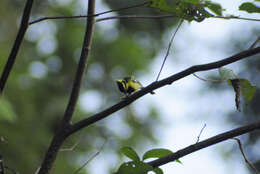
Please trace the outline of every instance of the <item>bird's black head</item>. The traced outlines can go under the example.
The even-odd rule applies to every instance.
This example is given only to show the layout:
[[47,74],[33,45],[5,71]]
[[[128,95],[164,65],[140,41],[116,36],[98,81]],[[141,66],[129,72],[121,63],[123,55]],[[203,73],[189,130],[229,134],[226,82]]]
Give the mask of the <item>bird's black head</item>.
[[121,92],[126,93],[126,88],[125,90],[126,86],[126,82],[123,78],[123,80],[117,80],[116,82],[118,87]]

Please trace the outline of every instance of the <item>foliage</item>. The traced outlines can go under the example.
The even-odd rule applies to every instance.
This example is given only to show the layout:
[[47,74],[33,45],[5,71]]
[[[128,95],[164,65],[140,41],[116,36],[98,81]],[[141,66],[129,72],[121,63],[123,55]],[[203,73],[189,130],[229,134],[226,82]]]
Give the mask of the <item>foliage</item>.
[[242,3],[239,7],[239,10],[248,12],[249,13],[260,13],[260,7],[259,7],[253,3],[249,2],[244,2],[246,3]]
[[[115,173],[120,174],[144,174],[148,172],[148,171],[152,171],[157,174],[163,174],[163,172],[161,168],[154,168],[148,164],[144,162],[146,160],[152,158],[160,158],[169,155],[173,153],[171,150],[161,148],[157,149],[152,149],[145,152],[142,158],[142,162],[140,159],[140,158],[134,149],[130,147],[123,147],[122,149],[121,147],[121,152],[126,156],[132,160],[133,161],[123,163],[119,168],[117,172]],[[181,161],[180,160],[176,160],[176,162],[181,163]]]
[[152,0],[150,7],[158,9],[176,15],[176,16],[186,20],[191,21],[196,20],[194,21],[200,22],[207,18],[211,17],[212,15],[205,9],[206,7],[213,11],[214,13],[221,14],[221,7],[220,5],[215,3],[211,3],[210,1],[206,1],[206,3],[203,3],[199,0],[190,0],[180,1],[182,0],[177,1],[172,5],[168,5],[166,1],[167,0]]
[[233,70],[225,68],[221,67],[223,68],[219,68],[219,73],[221,77],[221,79],[227,81],[229,85],[233,87],[235,94],[236,94],[235,97],[236,106],[239,111],[241,111],[240,104],[240,95],[242,94],[245,103],[249,103],[253,98],[255,94],[256,90],[256,86],[252,86],[249,80],[241,78],[238,77],[233,71]]

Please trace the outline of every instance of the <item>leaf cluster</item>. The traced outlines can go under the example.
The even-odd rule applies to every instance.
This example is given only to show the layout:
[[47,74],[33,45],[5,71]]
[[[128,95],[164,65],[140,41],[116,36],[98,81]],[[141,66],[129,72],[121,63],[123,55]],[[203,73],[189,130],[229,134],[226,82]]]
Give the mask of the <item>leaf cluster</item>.
[[[150,171],[152,171],[156,174],[163,174],[163,171],[160,167],[154,168],[145,162],[145,160],[149,159],[160,158],[168,155],[173,153],[171,150],[167,149],[159,148],[161,149],[152,149],[145,152],[142,158],[142,161],[134,149],[130,147],[123,147],[122,149],[121,147],[121,152],[126,156],[132,160],[133,161],[123,163],[119,168],[116,174],[144,174]],[[180,160],[176,160],[176,162],[181,163],[181,161]]]

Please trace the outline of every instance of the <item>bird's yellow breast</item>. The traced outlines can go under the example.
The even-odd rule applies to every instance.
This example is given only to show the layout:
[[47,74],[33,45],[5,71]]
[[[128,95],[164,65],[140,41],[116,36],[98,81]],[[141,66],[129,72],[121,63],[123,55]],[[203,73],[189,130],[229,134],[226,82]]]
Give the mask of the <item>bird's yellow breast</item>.
[[128,89],[130,87],[136,90],[140,89],[142,87],[141,84],[135,81],[130,80],[130,82],[129,80],[126,84],[126,88]]

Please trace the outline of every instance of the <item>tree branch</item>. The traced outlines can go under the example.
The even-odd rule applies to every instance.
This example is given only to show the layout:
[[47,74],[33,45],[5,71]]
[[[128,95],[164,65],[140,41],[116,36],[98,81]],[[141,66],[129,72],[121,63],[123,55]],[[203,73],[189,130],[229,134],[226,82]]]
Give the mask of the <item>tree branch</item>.
[[241,141],[239,140],[241,139],[236,138],[232,138],[236,141],[237,141],[240,151],[245,161],[248,165],[255,173],[255,174],[259,174],[258,170],[257,169],[247,158],[244,152]]
[[72,115],[74,111],[77,100],[79,95],[81,84],[83,77],[86,65],[90,54],[90,50],[91,46],[92,38],[94,31],[95,16],[94,18],[93,14],[95,14],[95,0],[89,0],[88,16],[93,16],[89,18],[88,18],[87,22],[85,35],[81,52],[80,60],[79,61],[77,70],[73,85],[72,91],[70,97],[69,102],[66,109],[63,120],[62,125],[64,125],[68,124],[71,119]]
[[93,15],[95,12],[95,0],[89,0],[88,3],[88,15],[93,17],[91,17],[87,18],[87,22],[85,32],[84,40],[83,42],[81,54],[73,86],[71,94],[63,119],[59,128],[57,132],[52,140],[51,144],[48,149],[46,153],[38,174],[48,174],[50,171],[53,165],[59,151],[64,141],[67,137],[69,135],[68,132],[70,125],[70,121],[75,108],[76,103],[79,95],[81,84],[87,61],[90,54],[90,49],[91,45],[92,37],[94,30],[95,17]]
[[227,19],[237,19],[241,20],[252,21],[259,22],[260,20],[260,19],[252,18],[248,18],[236,16],[212,16],[212,18]]
[[199,136],[198,134],[196,143],[198,143],[200,141],[200,137],[203,131],[206,127],[206,125],[205,123],[200,131]]
[[168,46],[165,57],[164,56],[163,62],[161,66],[158,74],[155,81],[158,81],[159,78],[165,63],[170,51],[171,46],[176,35],[178,31],[184,20],[182,19],[181,19],[174,33],[171,38],[169,43]]
[[129,15],[124,15],[120,16],[113,16],[102,18],[97,19],[97,22],[100,22],[108,20],[117,19],[162,19],[169,18],[178,17],[175,15],[169,15],[153,16],[145,16]]
[[43,17],[32,21],[28,24],[30,25],[43,21],[47,20],[60,19],[67,19],[82,18],[95,17],[105,14],[109,13],[114,12],[125,10],[133,8],[140,7],[144,6],[150,3],[149,1],[147,2],[143,2],[143,3],[130,6],[117,9],[113,10],[111,10],[95,14],[91,15],[85,15],[69,16],[59,16],[47,17]]
[[29,19],[33,3],[33,0],[27,0],[23,13],[22,19],[19,30],[17,35],[13,46],[7,62],[2,73],[0,80],[0,94],[3,92],[6,82],[10,73],[15,62],[16,58],[18,52],[28,26]]
[[257,129],[260,129],[260,121],[235,129],[232,130],[218,135],[195,144],[189,146],[174,153],[169,155],[150,162],[148,164],[154,167],[158,167],[167,163],[175,161],[175,160],[192,153],[199,150],[210,146],[224,141],[237,136],[250,132]]
[[75,132],[96,122],[107,117],[133,102],[139,98],[163,86],[172,84],[173,82],[183,78],[192,74],[196,72],[209,70],[219,68],[237,61],[248,57],[260,53],[260,47],[259,47],[252,49],[241,52],[232,56],[219,61],[213,62],[212,63],[193,66],[185,70],[171,76],[162,80],[154,82],[146,87],[136,92],[124,100],[110,107],[99,113],[93,115],[74,124],[70,127],[69,134],[73,134]]

